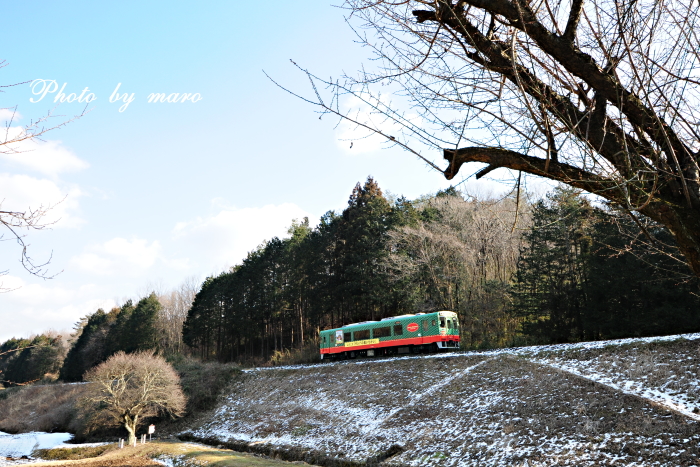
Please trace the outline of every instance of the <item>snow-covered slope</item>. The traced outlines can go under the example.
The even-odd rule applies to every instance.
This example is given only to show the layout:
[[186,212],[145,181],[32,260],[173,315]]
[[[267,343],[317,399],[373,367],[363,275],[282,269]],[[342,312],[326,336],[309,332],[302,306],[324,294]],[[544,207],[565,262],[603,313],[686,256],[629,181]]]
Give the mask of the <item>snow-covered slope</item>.
[[386,465],[542,466],[547,465],[669,465],[699,465],[700,419],[699,415],[698,334],[651,339],[637,339],[378,360],[367,360],[248,371],[234,386],[213,417],[189,433],[196,438],[312,450],[328,456],[360,461],[390,452]]

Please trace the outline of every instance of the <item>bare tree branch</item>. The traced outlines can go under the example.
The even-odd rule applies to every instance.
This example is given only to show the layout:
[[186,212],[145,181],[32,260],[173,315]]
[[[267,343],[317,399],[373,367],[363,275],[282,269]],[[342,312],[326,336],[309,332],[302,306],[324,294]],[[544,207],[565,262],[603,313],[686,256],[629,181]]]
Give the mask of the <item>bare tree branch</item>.
[[[35,207],[28,207],[25,211],[9,210],[2,210],[3,199],[0,203],[0,224],[10,236],[6,239],[4,234],[0,234],[0,241],[14,240],[20,247],[20,262],[26,271],[35,276],[45,279],[50,279],[61,273],[50,274],[46,268],[50,262],[52,255],[46,260],[38,262],[28,255],[28,245],[25,241],[26,234],[22,231],[41,230],[48,228],[57,221],[45,222],[46,215],[58,204]],[[12,111],[0,138],[0,155],[18,155],[29,151],[23,144],[32,141],[43,141],[42,137],[49,132],[60,128],[85,115],[87,107],[81,113],[70,118],[60,115],[54,115],[54,111],[49,111],[46,115],[23,126],[15,126],[14,122],[18,119],[17,107],[0,109]],[[0,277],[9,273],[8,269],[0,269]],[[28,83],[24,82],[10,85],[0,86],[0,88],[15,86]],[[6,292],[12,289],[2,287],[0,282],[0,292]],[[7,65],[5,61],[0,61],[0,69]],[[60,120],[56,123],[52,123],[55,118]]]

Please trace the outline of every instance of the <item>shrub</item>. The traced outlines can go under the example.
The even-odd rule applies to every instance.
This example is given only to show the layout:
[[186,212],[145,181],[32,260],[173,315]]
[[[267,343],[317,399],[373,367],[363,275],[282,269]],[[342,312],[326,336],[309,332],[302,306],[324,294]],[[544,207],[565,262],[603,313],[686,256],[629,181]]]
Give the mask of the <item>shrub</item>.
[[269,364],[273,366],[292,365],[296,364],[315,363],[320,361],[320,355],[318,343],[313,341],[307,341],[301,348],[289,350],[288,348],[281,351],[275,351],[269,360]]
[[242,374],[240,368],[233,364],[224,364],[216,362],[202,362],[189,358],[182,357],[177,359],[173,364],[180,377],[182,388],[188,399],[186,411],[190,414],[199,411],[212,409],[215,405],[219,395],[229,384],[234,376]]
[[97,457],[109,450],[114,448],[114,445],[106,444],[105,445],[85,447],[65,448],[41,449],[36,450],[32,453],[34,458],[35,457],[45,460],[76,460]]

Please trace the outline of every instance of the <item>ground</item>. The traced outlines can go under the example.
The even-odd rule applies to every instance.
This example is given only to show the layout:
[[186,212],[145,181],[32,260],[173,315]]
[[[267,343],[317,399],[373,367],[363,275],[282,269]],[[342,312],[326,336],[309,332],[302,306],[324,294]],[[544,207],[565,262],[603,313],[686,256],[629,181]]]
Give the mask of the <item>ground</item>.
[[382,461],[384,465],[441,466],[511,466],[590,465],[665,466],[700,465],[699,367],[698,334],[667,338],[627,340],[388,359],[355,361],[248,371],[232,387],[230,393],[210,419],[183,434],[195,439],[232,446],[254,446],[263,453],[262,445],[297,453],[297,459],[344,459],[355,462]]
[[[700,334],[447,354],[416,355],[389,359],[364,359],[312,365],[252,369],[235,375],[216,409],[188,419],[185,431],[179,432],[180,439],[269,456],[252,458],[226,449],[218,449],[195,444],[169,444],[159,447],[152,445],[108,452],[93,460],[70,461],[70,465],[154,465],[151,456],[173,466],[206,465],[284,465],[276,458],[332,467],[350,467],[366,465],[401,466],[681,466],[700,465]],[[66,408],[49,418],[42,407],[68,407],[73,389],[56,386],[17,392],[0,401],[0,419],[22,431],[27,422],[49,426],[58,422]]]
[[128,447],[120,449],[115,445],[110,445],[108,450],[95,458],[65,460],[45,462],[37,462],[22,465],[47,467],[51,466],[114,467],[161,466],[166,465],[176,467],[203,466],[208,465],[214,467],[278,467],[294,465],[292,463],[235,452],[225,449],[219,449],[198,444],[169,441],[160,441],[134,447]]

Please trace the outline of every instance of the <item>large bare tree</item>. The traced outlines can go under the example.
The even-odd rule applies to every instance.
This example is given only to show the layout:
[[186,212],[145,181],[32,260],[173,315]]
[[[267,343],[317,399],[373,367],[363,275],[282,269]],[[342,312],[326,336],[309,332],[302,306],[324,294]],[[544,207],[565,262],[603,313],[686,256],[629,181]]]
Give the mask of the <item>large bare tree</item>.
[[[378,68],[340,81],[324,80],[310,74],[316,96],[308,100],[366,130],[385,136],[390,143],[404,147],[438,168],[430,156],[438,151],[450,164],[442,171],[447,179],[455,177],[465,163],[487,163],[476,172],[476,178],[503,167],[565,183],[610,200],[635,217],[640,213],[666,226],[672,232],[691,270],[700,277],[700,170],[698,165],[700,145],[700,35],[698,2],[674,0],[392,0],[346,0],[351,18],[361,18],[362,24],[356,27],[359,39],[379,57]],[[349,94],[362,106],[352,109],[346,105]],[[324,95],[323,85],[330,87],[330,95]]]
[[91,383],[87,393],[81,403],[81,408],[90,422],[88,426],[93,429],[102,426],[123,426],[128,432],[128,443],[133,444],[139,424],[146,418],[160,414],[167,414],[173,417],[183,416],[185,408],[186,399],[181,389],[179,376],[172,367],[162,356],[155,355],[151,352],[142,352],[131,354],[118,352],[104,362],[90,370],[84,376],[85,381]]

